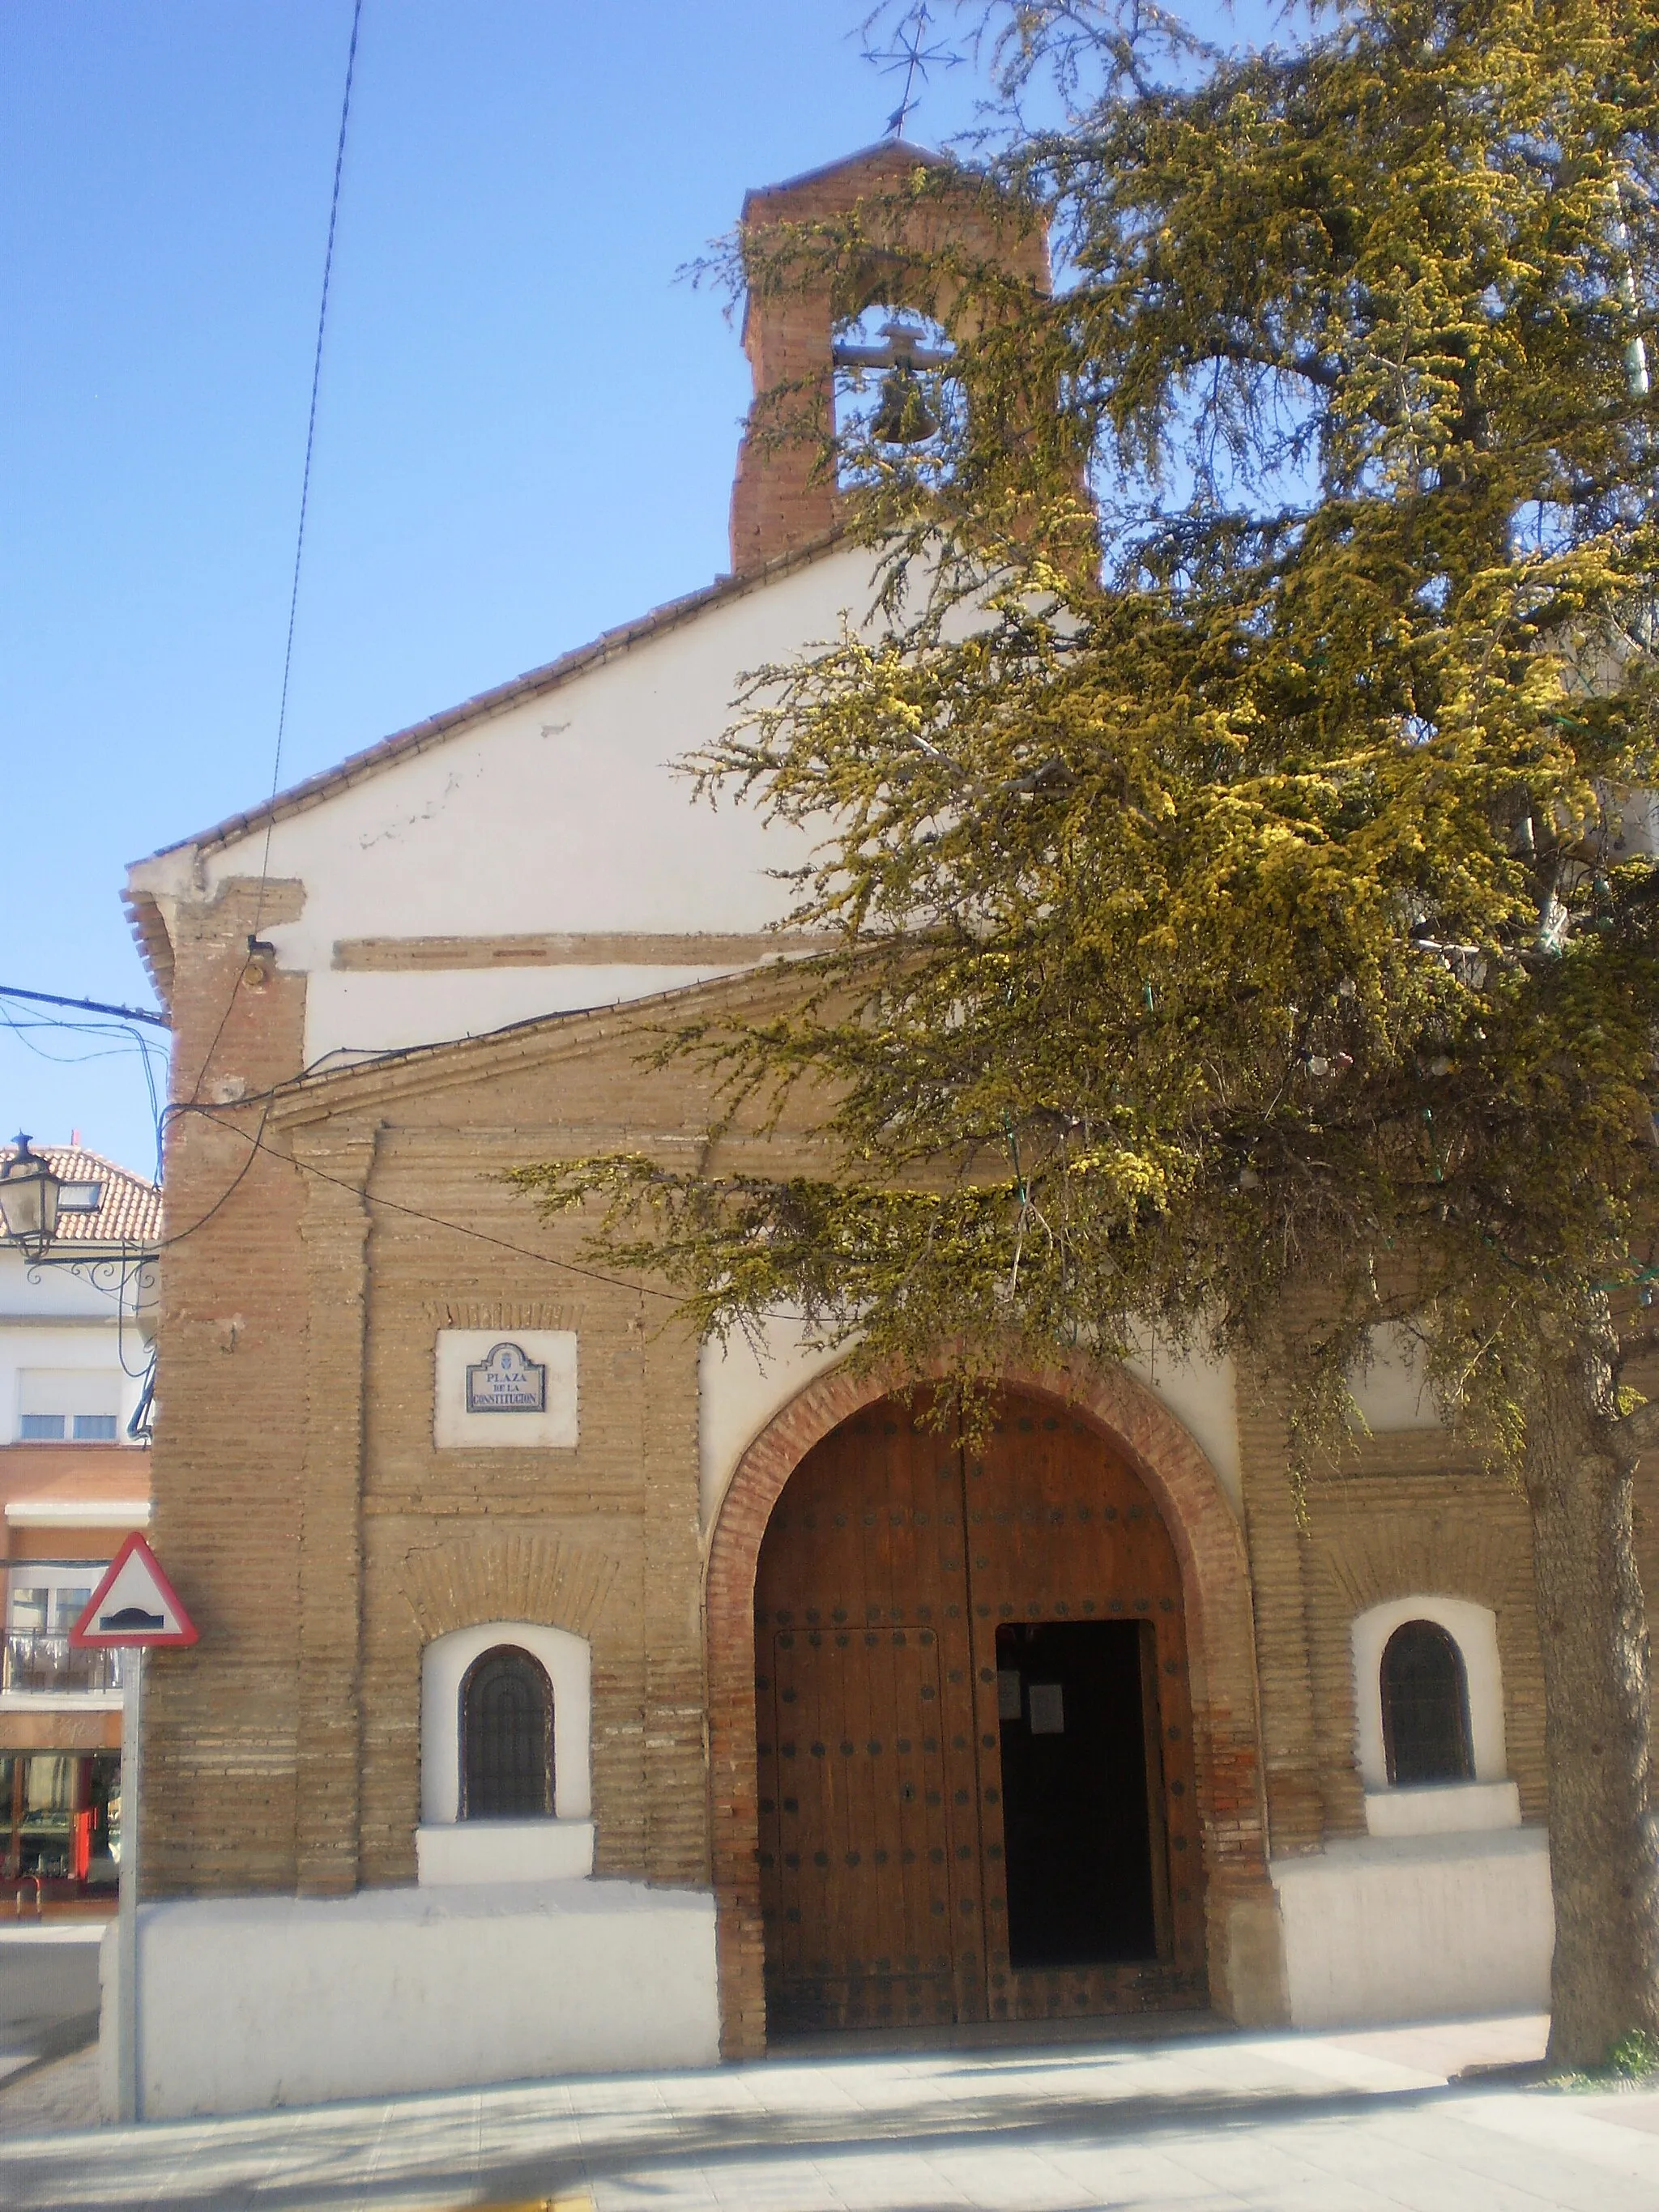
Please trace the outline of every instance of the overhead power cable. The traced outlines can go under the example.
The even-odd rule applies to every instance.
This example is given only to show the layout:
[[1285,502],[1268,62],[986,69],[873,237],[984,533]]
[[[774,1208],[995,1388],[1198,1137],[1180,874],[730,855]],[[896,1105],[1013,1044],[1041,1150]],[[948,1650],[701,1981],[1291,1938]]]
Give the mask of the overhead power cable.
[[[270,796],[273,803],[279,791],[297,618],[297,611],[318,417],[323,357],[363,0],[354,0],[332,180],[313,356],[300,498]],[[258,940],[269,878],[275,815],[267,811],[253,925],[248,940],[251,951]],[[232,986],[216,1030],[199,1065],[190,1097],[197,1100],[236,1001],[240,976]]]
[[[297,611],[319,410],[322,365],[363,0],[354,0],[336,149],[313,354],[300,496],[270,789],[273,799],[279,790],[297,620]],[[0,985],[0,1000],[13,999],[171,1030],[172,1024],[166,1013]],[[234,1004],[239,975],[200,1066],[189,1103],[197,1098]],[[252,943],[258,938],[270,862],[272,818],[267,819]],[[157,1115],[158,1154],[163,1116]],[[77,1025],[65,1021],[58,1025],[70,1029]],[[147,1055],[144,1063],[148,1080],[150,1072]]]
[[170,1018],[164,1013],[117,1005],[0,985],[0,998],[15,999],[115,1017],[167,1030],[171,1028]]
[[[293,567],[270,793],[273,801],[279,788],[313,463],[314,451],[325,331],[363,0],[355,0],[337,137],[313,365],[295,557]],[[273,823],[267,820],[260,893],[263,901]],[[258,916],[253,934],[258,935]]]

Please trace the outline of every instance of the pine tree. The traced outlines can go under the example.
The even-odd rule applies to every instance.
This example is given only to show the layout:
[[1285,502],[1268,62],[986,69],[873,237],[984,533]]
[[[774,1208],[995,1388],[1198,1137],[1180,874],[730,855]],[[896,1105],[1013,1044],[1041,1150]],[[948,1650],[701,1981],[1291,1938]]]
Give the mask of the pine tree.
[[[1659,1421],[1620,1393],[1635,1289],[1653,1277],[1655,1012],[1659,969],[1652,582],[1659,453],[1649,374],[1659,266],[1659,9],[1638,0],[1361,0],[1326,9],[1293,50],[1228,56],[1076,0],[992,10],[1005,90],[1053,64],[1073,104],[1060,128],[1009,131],[970,177],[920,174],[915,192],[981,190],[1052,226],[1061,277],[1048,298],[940,251],[921,289],[957,340],[927,448],[844,452],[853,520],[888,566],[887,620],[751,682],[744,720],[699,768],[825,839],[791,923],[831,934],[772,1018],[688,1030],[669,1049],[713,1057],[739,1117],[810,1094],[825,1163],[821,1175],[681,1176],[636,1158],[526,1170],[545,1205],[605,1199],[605,1249],[677,1282],[698,1326],[722,1332],[788,1305],[873,1359],[957,1346],[969,1397],[1014,1344],[1123,1353],[1139,1328],[1291,1377],[1304,1455],[1339,1448],[1351,1375],[1383,1328],[1406,1332],[1449,1421],[1513,1464],[1530,1508],[1544,1669],[1555,1912],[1553,2058],[1595,2064],[1632,2030],[1659,2039],[1659,1844],[1650,1810],[1648,1637],[1632,1542],[1633,1459]],[[864,250],[852,226],[750,245],[747,282],[789,284]]]

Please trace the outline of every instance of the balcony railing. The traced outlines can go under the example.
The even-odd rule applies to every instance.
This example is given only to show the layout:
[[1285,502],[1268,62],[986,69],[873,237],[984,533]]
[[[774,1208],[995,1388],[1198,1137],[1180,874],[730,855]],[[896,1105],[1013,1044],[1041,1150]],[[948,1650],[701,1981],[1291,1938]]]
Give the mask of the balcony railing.
[[81,1650],[71,1648],[67,1634],[27,1629],[7,1632],[0,1671],[0,1692],[41,1695],[90,1695],[118,1692],[122,1687],[122,1653],[114,1650]]

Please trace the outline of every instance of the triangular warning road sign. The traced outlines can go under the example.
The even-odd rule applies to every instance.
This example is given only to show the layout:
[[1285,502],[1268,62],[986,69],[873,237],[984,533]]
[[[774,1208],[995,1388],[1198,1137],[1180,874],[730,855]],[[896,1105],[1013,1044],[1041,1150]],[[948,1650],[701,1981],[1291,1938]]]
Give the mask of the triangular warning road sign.
[[199,1635],[142,1534],[130,1534],[69,1635],[74,1648],[139,1648],[193,1645]]

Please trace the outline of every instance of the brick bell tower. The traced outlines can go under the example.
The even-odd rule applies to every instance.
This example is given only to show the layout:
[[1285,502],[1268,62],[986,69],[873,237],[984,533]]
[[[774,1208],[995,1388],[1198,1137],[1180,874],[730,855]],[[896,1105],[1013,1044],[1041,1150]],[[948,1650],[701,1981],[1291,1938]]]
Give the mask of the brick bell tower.
[[751,266],[765,256],[768,230],[858,219],[869,247],[831,281],[787,271],[775,289],[750,284],[742,337],[751,367],[755,395],[738,451],[731,512],[732,571],[742,574],[827,535],[839,521],[842,501],[824,454],[835,428],[835,350],[837,329],[875,306],[907,309],[950,325],[957,287],[925,262],[947,243],[1024,281],[1042,295],[1050,285],[1046,233],[1022,213],[998,204],[987,186],[945,157],[902,142],[887,141],[778,185],[753,191],[745,198],[739,222]]

